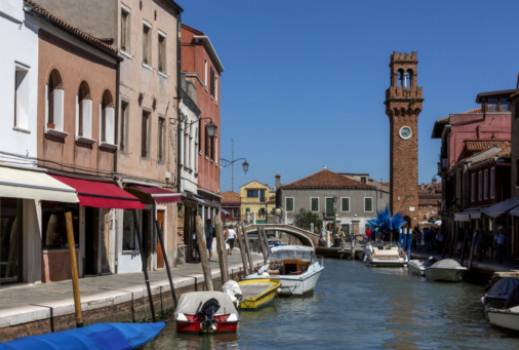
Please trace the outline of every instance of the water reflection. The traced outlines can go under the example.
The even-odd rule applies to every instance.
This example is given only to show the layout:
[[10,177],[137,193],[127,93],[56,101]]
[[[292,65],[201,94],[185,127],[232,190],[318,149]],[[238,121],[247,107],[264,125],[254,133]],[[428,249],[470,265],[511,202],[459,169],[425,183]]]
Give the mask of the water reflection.
[[457,349],[519,349],[519,337],[490,327],[485,319],[479,301],[484,288],[464,283],[454,284],[431,283],[408,274],[403,270],[370,269],[359,263],[347,261],[333,261],[329,260],[314,295],[304,298],[292,298],[278,299],[273,306],[257,312],[242,312],[238,335],[189,336],[177,335],[174,329],[174,324],[170,323],[159,339],[145,349],[313,349],[392,349],[403,350],[448,348]]

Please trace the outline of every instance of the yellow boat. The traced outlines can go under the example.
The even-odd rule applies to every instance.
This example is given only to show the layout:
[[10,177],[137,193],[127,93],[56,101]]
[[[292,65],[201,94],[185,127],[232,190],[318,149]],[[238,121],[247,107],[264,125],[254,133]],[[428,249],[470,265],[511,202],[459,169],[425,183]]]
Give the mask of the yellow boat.
[[255,310],[268,305],[273,302],[274,299],[280,286],[280,281],[267,278],[256,278],[239,281],[239,285],[242,292],[242,298],[239,305],[240,309],[249,310]]

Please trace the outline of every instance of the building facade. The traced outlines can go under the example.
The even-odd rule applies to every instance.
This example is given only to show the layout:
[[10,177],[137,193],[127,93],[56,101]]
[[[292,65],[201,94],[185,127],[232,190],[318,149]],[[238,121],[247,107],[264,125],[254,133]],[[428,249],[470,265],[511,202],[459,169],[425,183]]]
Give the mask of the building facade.
[[269,222],[269,216],[271,221],[274,215],[273,211],[275,208],[275,191],[266,184],[264,184],[256,180],[254,180],[240,186],[240,216],[245,223],[252,224],[264,224]]
[[239,193],[233,192],[222,192],[222,217],[225,224],[235,225],[241,222],[241,198]]
[[416,52],[406,53],[392,52],[390,63],[390,86],[386,91],[386,111],[390,124],[390,210],[393,214],[400,213],[405,216],[408,226],[414,226],[417,222],[417,214],[419,202],[418,193],[418,116],[422,109],[423,101],[422,87],[418,86],[417,71],[418,60]]
[[325,225],[332,224],[339,227],[346,233],[363,234],[368,220],[376,216],[377,211],[381,211],[389,206],[389,193],[365,182],[358,181],[349,176],[325,169],[288,184],[281,185],[279,193],[285,222],[293,225],[296,215],[302,211],[311,212],[319,215]]
[[[186,79],[190,80],[195,87],[197,104],[200,114],[197,125],[198,135],[197,186],[197,206],[196,210],[204,222],[212,221],[216,215],[220,215],[221,200],[220,189],[220,154],[221,130],[220,126],[221,78],[223,71],[223,65],[209,37],[197,29],[183,24],[181,28],[181,70]],[[195,243],[191,234],[184,234],[183,238],[186,251],[188,252],[195,250]],[[189,252],[185,257],[189,258]]]

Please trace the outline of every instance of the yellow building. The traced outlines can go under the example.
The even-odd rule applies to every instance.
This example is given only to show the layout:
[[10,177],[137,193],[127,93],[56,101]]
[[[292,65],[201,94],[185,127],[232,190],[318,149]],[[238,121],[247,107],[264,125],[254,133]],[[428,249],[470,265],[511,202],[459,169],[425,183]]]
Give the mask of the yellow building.
[[273,217],[273,211],[275,208],[275,191],[273,190],[267,185],[255,180],[253,180],[240,187],[241,209],[241,219],[247,223],[254,224],[261,224],[266,223],[269,219]]

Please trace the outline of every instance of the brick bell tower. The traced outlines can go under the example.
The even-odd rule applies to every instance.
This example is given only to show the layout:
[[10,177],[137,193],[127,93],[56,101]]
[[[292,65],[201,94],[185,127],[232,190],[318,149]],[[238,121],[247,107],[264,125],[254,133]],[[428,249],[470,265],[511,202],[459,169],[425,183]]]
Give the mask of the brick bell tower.
[[385,107],[390,124],[390,209],[392,214],[400,213],[406,217],[409,225],[413,227],[417,224],[419,199],[418,198],[418,117],[422,109],[423,101],[422,88],[417,85],[417,69],[418,61],[416,52],[407,53],[393,52],[390,59],[390,86],[386,91]]

